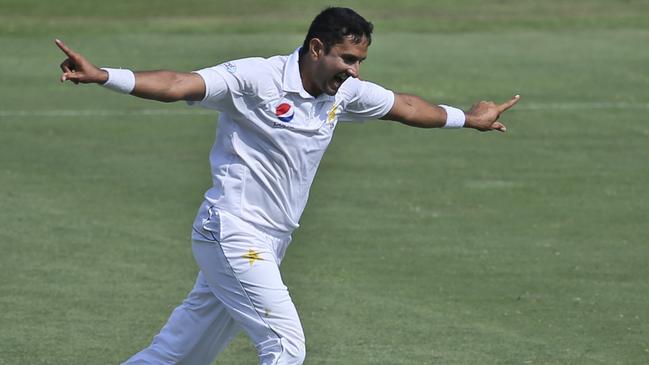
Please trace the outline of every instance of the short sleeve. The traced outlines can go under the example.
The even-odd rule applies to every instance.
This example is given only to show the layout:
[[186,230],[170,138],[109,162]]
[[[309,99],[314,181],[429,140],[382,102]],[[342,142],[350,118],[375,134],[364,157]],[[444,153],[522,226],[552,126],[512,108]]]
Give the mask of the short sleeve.
[[347,101],[340,118],[341,121],[362,121],[381,118],[389,112],[393,106],[395,97],[393,92],[384,88],[377,84],[371,82],[354,79],[344,84],[345,88],[341,87],[344,97]]
[[201,76],[205,83],[206,90],[204,98],[200,102],[188,103],[192,105],[196,104],[206,108],[222,111],[227,108],[233,97],[245,95],[254,95],[258,93],[258,85],[263,79],[260,75],[265,68],[263,59],[259,58],[248,58],[239,60],[231,61],[215,66],[199,70],[194,72]]
[[205,84],[205,96],[200,102],[190,101],[186,102],[190,105],[196,105],[211,109],[222,110],[221,104],[225,100],[229,90],[228,83],[222,74],[219,69],[222,65],[202,69],[194,72],[202,78]]

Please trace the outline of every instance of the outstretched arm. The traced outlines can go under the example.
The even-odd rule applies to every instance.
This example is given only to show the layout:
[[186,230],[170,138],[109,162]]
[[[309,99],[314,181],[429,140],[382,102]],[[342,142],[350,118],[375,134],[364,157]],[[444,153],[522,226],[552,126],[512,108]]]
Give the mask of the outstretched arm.
[[[134,72],[134,84],[130,94],[138,97],[166,102],[185,100],[201,101],[205,94],[205,85],[203,80],[198,74],[167,71]],[[82,55],[74,51],[58,39],[54,42],[68,56],[60,65],[62,72],[60,82],[68,80],[76,84],[81,83],[93,83],[104,85],[109,81],[109,71],[98,68],[90,62]]]
[[[424,128],[434,128],[445,127],[447,120],[447,112],[443,107],[431,104],[417,96],[405,94],[395,94],[395,101],[391,110],[381,119],[397,121],[412,126]],[[503,132],[507,131],[505,125],[498,121],[501,114],[515,105],[521,97],[517,95],[510,100],[502,104],[496,104],[492,102],[482,101],[473,105],[469,112],[464,112],[465,118],[464,127],[476,129],[482,131],[497,130]]]

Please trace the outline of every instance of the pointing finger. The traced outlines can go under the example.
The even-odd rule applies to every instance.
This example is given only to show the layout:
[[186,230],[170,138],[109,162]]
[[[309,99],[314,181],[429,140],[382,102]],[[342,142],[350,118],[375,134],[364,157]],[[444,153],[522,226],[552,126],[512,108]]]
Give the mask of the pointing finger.
[[501,113],[509,109],[515,105],[520,99],[520,95],[516,95],[510,100],[498,106],[499,113]]
[[60,40],[59,39],[55,39],[55,43],[64,53],[70,57],[73,57],[75,54],[75,52],[66,45]]

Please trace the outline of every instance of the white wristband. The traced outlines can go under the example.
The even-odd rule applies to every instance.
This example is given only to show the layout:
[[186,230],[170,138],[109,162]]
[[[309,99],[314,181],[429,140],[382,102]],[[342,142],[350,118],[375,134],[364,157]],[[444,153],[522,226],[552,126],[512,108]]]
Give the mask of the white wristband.
[[464,112],[460,109],[453,107],[445,105],[440,105],[440,107],[444,108],[446,112],[447,116],[446,123],[443,128],[461,128],[464,126],[466,117]]
[[121,93],[130,94],[133,90],[135,86],[135,77],[134,73],[130,70],[126,69],[102,68],[104,70],[108,72],[108,79],[102,86],[107,88]]

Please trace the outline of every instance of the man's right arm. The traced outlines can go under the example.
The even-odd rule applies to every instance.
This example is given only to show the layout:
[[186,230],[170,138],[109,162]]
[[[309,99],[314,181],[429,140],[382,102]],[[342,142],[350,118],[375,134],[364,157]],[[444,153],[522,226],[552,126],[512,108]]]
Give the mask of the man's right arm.
[[[134,84],[130,94],[138,97],[165,102],[171,102],[183,100],[200,101],[204,98],[206,89],[205,84],[201,76],[194,73],[184,73],[169,71],[146,71],[134,73]],[[71,49],[61,41],[57,39],[54,43],[69,57],[61,63],[61,82],[68,80],[76,84],[81,83],[93,83],[104,85],[109,79],[109,72],[96,67],[83,56]]]
[[171,102],[183,100],[192,101],[202,101],[205,95],[205,83],[202,77],[195,73],[182,73],[170,71],[147,71],[143,72],[135,72],[135,87],[131,94],[138,97],[166,102]]

